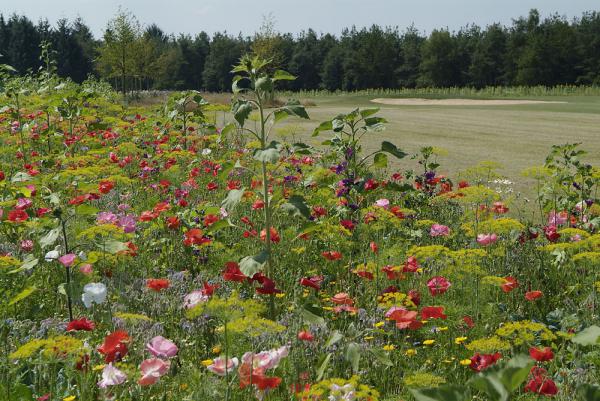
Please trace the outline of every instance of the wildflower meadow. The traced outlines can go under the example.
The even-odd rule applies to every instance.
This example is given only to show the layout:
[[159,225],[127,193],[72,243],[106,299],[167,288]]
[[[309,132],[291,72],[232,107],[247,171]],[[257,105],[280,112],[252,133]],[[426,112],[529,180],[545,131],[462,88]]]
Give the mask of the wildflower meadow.
[[[353,109],[312,125],[320,146],[283,141],[276,129],[298,119],[309,120],[311,109],[292,99],[274,103],[278,85],[296,78],[259,57],[244,56],[235,67],[230,104],[209,104],[198,91],[172,93],[163,105],[127,105],[106,83],[90,78],[79,85],[46,72],[15,78],[4,65],[0,101],[0,401],[180,400],[417,401],[600,400],[600,337],[598,292],[600,288],[600,171],[578,143],[557,144],[525,172],[536,198],[525,206],[508,190],[512,177],[502,177],[493,164],[482,162],[455,177],[447,175],[437,148],[426,143],[414,155],[405,151],[400,136],[395,143],[377,138],[386,127],[385,114],[376,108]],[[366,142],[378,144],[375,151],[363,151]],[[413,168],[399,170],[399,159]]]

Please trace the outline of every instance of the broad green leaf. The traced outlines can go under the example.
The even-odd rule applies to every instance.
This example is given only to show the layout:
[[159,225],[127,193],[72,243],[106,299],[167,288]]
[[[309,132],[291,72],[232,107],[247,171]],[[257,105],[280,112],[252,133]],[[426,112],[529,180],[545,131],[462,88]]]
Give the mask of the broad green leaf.
[[399,159],[401,159],[409,155],[398,148],[393,144],[392,143],[387,141],[383,141],[381,145],[381,150],[390,154],[394,156]]
[[286,71],[280,70],[276,70],[273,76],[272,80],[275,82],[281,80],[294,80],[297,78],[296,77]]
[[39,263],[39,259],[34,257],[33,255],[27,255],[27,256],[23,262],[23,264],[18,268],[9,272],[9,274],[12,274],[27,270],[31,270],[34,267]]
[[245,188],[240,188],[242,189],[237,190],[239,189],[230,190],[226,198],[221,202],[221,206],[225,208],[227,211],[231,211],[241,200],[244,194],[245,190]]
[[219,231],[224,228],[231,227],[233,226],[229,220],[220,220],[210,225],[206,230],[207,233],[213,233]]
[[60,234],[61,230],[59,226],[47,232],[44,236],[40,238],[39,243],[42,249],[49,246],[54,244],[58,238]]
[[268,92],[272,92],[273,90],[273,81],[268,77],[260,77],[262,78],[258,78],[255,82],[255,88],[257,91]]
[[319,326],[325,326],[325,322],[324,318],[315,313],[316,307],[311,307],[311,305],[306,305],[305,307],[301,308],[300,313],[304,321],[309,324],[313,324]]
[[369,108],[367,109],[360,109],[359,113],[363,118],[364,119],[365,119],[377,113],[381,109],[377,108]]
[[289,100],[287,104],[281,108],[279,109],[286,112],[291,115],[295,115],[296,116],[305,119],[309,119],[309,116],[306,111],[305,108],[299,101],[295,100]]
[[594,325],[588,327],[577,334],[570,340],[577,344],[585,346],[598,344],[600,339],[600,327]]
[[97,246],[99,248],[106,252],[113,254],[129,250],[129,249],[125,243],[123,242],[118,241],[114,240],[109,240],[103,243],[98,243]]
[[254,152],[254,159],[262,162],[274,164],[278,162],[280,158],[280,151],[276,148],[268,148],[264,149],[259,149]]
[[325,345],[325,349],[326,348],[330,347],[338,342],[343,338],[343,334],[337,330],[336,330],[334,331],[333,331],[326,343]]
[[409,389],[410,393],[412,394],[416,401],[465,401],[470,398],[466,388],[461,386],[452,386],[448,385],[434,388],[422,389]]
[[28,174],[24,172],[18,172],[14,174],[11,180],[13,183],[18,182],[25,182],[30,181],[34,178]]
[[318,369],[317,370],[317,376],[316,380],[319,381],[323,378],[324,374],[328,367],[330,360],[332,356],[332,353],[328,353],[325,357],[320,364]]
[[400,184],[395,183],[391,182],[386,185],[386,189],[387,189],[400,192],[414,191],[415,190],[413,186],[409,184],[405,183],[400,185]]
[[292,195],[288,200],[288,202],[282,205],[282,209],[295,216],[301,216],[309,219],[311,215],[310,209],[306,204],[305,200],[302,196],[296,195]]
[[579,386],[577,390],[579,397],[580,401],[600,401],[600,385],[594,384],[584,384]]
[[244,257],[239,264],[241,272],[248,277],[251,277],[262,270],[268,259],[268,254],[266,250],[264,250],[257,255]]
[[221,129],[220,134],[220,135],[225,136],[227,135],[231,132],[235,131],[235,125],[232,123],[228,123]]
[[238,100],[232,107],[232,111],[234,115],[235,120],[237,121],[239,125],[243,127],[245,122],[249,116],[252,111],[252,105],[247,101],[242,100]]
[[332,121],[324,121],[326,122],[322,122],[319,126],[314,129],[312,136],[314,137],[318,135],[321,131],[329,131],[333,129],[333,125]]
[[19,383],[11,387],[10,399],[7,401],[33,401],[34,397],[32,391],[29,387],[21,383]]
[[374,161],[373,166],[379,168],[386,168],[388,165],[388,158],[386,154],[382,153],[377,153],[374,158]]
[[384,349],[378,348],[373,348],[369,350],[375,357],[379,363],[389,367],[393,366],[393,363],[389,357],[388,353],[383,350]]
[[98,213],[99,209],[93,206],[86,204],[80,204],[82,205],[78,205],[75,209],[77,215],[94,215]]
[[37,289],[34,285],[23,290],[9,301],[8,305],[11,306],[19,302],[33,294]]
[[345,358],[351,365],[353,373],[357,373],[359,369],[360,359],[360,348],[358,344],[354,342],[352,342],[347,345],[346,349]]
[[517,355],[508,361],[504,367],[499,371],[501,380],[509,392],[515,392],[527,378],[534,363],[530,357],[526,355]]

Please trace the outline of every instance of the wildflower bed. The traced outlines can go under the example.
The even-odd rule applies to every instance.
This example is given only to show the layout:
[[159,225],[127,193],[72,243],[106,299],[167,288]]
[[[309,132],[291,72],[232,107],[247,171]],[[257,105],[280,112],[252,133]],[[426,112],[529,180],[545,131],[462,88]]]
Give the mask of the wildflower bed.
[[319,124],[312,134],[323,139],[322,147],[277,142],[270,128],[286,118],[309,118],[306,110],[294,100],[276,109],[266,107],[278,81],[294,79],[287,73],[271,69],[265,61],[245,57],[236,68],[231,109],[207,104],[197,92],[174,94],[162,109],[122,107],[111,90],[92,80],[78,86],[51,76],[9,80],[4,89],[0,133],[0,230],[1,346],[0,399],[13,400],[401,400],[530,400],[540,398],[599,400],[600,329],[597,325],[600,254],[600,208],[597,194],[600,170],[580,161],[583,153],[575,143],[553,147],[542,166],[531,171],[538,184],[537,210],[523,209],[497,187],[498,177],[482,164],[457,181],[440,174],[435,148],[423,147],[415,159],[415,170],[393,171],[388,159],[409,157],[397,145],[383,141],[379,151],[364,155],[360,143],[375,140],[387,121],[374,109],[358,109]]

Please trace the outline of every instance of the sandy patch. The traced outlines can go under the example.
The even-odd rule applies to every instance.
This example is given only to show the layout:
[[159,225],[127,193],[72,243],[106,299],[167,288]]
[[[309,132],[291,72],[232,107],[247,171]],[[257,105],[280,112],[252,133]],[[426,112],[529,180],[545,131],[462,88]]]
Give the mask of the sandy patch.
[[388,105],[428,106],[489,106],[512,105],[545,104],[563,104],[568,102],[556,101],[521,100],[504,100],[496,99],[492,100],[476,99],[434,99],[412,98],[378,98],[372,100],[370,102]]

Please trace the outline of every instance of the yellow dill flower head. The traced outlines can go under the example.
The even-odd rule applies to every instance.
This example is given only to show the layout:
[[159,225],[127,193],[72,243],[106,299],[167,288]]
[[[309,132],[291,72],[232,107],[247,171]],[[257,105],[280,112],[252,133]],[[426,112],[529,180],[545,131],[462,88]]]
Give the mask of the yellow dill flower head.
[[529,344],[540,340],[545,341],[552,341],[556,339],[556,336],[542,323],[535,322],[524,320],[525,321],[511,322],[506,323],[496,331],[496,335],[511,341],[516,345]]
[[470,343],[466,345],[466,348],[471,351],[485,353],[491,353],[504,350],[507,350],[511,348],[511,344],[507,341],[502,339],[497,336],[491,336],[493,337],[479,339],[471,341]]
[[438,387],[441,385],[446,383],[446,379],[442,377],[430,373],[424,372],[419,372],[406,376],[403,380],[404,384],[408,387],[417,388],[427,388]]

